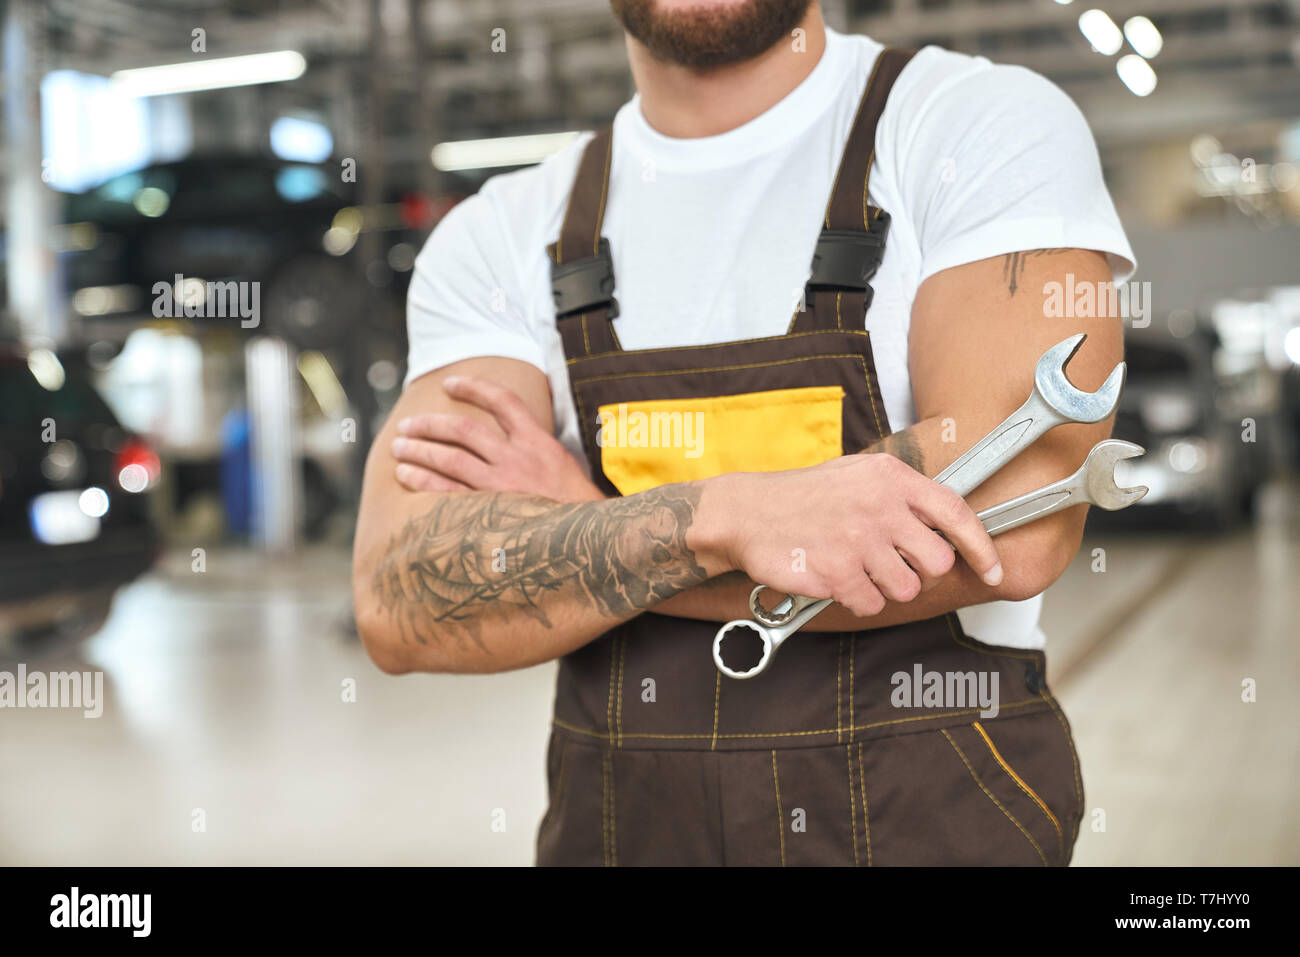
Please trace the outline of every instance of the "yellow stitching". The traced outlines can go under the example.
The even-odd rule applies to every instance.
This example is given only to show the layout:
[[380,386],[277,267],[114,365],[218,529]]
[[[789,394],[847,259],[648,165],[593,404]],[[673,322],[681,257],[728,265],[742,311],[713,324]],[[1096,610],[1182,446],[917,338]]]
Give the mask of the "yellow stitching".
[[778,831],[781,853],[781,866],[786,867],[786,856],[784,836],[784,817],[780,795],[776,751],[771,750],[774,785],[778,815]]
[[1057,818],[1037,793],[1027,784],[1023,780],[1006,761],[999,752],[985,729],[978,720],[971,725],[983,738],[995,760],[1031,800],[1036,803],[1051,822],[1058,835],[1058,851],[1063,855],[1064,850],[1062,829]]
[[[620,373],[584,377],[574,380],[575,385],[607,380],[641,378],[668,375],[691,374],[727,371],[752,368],[770,367],[809,361],[832,359],[859,359],[865,371],[865,357],[859,354],[833,353],[787,359],[698,368],[689,368]],[[635,351],[626,355],[636,355]]]
[[715,694],[712,741],[711,740],[710,750],[716,750],[719,720],[719,710],[721,679],[722,675],[719,671],[715,677]]
[[842,323],[841,305],[843,292],[836,292],[836,312],[837,324],[836,329],[842,331],[843,328]]
[[1079,808],[1079,819],[1076,823],[1071,845],[1077,840],[1078,830],[1078,825],[1081,821],[1084,809],[1083,804],[1083,794],[1076,746],[1068,725],[1053,696],[1043,691],[1039,696],[1049,704],[1065,732],[1069,746],[1072,760],[1077,804]]
[[610,867],[608,821],[608,779],[606,759],[606,754],[602,752],[601,764],[602,800],[601,809],[602,845],[604,866]]
[[986,656],[1002,656],[1035,661],[1037,657],[1035,653],[1022,653],[1009,650],[989,650],[973,645],[959,637],[953,625],[953,621],[956,612],[950,612],[945,615],[951,635],[956,644]]
[[[801,332],[794,331],[800,317],[801,311],[797,307],[793,310],[791,319],[786,327],[785,337],[811,334],[812,331],[825,331],[823,330],[812,330]],[[806,311],[808,307],[805,300],[804,305]],[[807,291],[805,286],[805,298]]]
[[[935,720],[980,713],[979,707],[930,715],[920,715],[850,726],[853,730],[864,731],[874,728],[917,721]],[[718,739],[774,738],[804,737],[835,734],[837,729],[828,729],[782,732],[744,732],[716,733]],[[713,738],[713,733],[649,733],[625,732],[622,737],[628,739],[634,738],[658,740],[692,740]],[[585,736],[608,740],[608,733],[578,727],[553,717],[553,725],[567,731]],[[999,705],[1002,711],[1028,706],[1042,701],[1041,696]]]
[[834,198],[844,158],[843,153],[847,151],[853,132],[857,127],[859,118],[868,100],[870,91],[880,65],[886,51],[882,50],[875,60],[867,82],[865,86],[847,136],[828,200],[824,220],[825,228],[830,228],[830,211]]
[[[879,388],[879,383],[878,378],[874,381],[868,376],[868,394],[873,413],[873,418],[876,422],[878,431],[882,437],[887,434],[892,434],[892,428],[887,430],[885,425],[881,425],[880,418],[876,408],[875,395]],[[880,397],[883,406],[883,392]],[[886,426],[887,424],[887,409],[886,411]]]
[[617,658],[616,653],[620,635],[616,634],[611,637],[610,651],[611,663],[610,675],[608,685],[607,722],[606,736],[612,747],[614,743],[614,729],[613,710],[615,679],[615,667]]
[[619,641],[619,661],[618,665],[616,722],[617,732],[617,746],[621,748],[622,740],[622,725],[621,721],[623,685],[624,681],[624,668],[626,641]]
[[1024,827],[991,792],[983,783],[958,745],[946,729],[940,729],[940,731],[948,741],[960,758],[975,782],[986,795],[1021,832],[1031,844],[1045,866],[1049,865],[1047,859],[1037,842]]
[[880,416],[876,406],[874,393],[878,382],[874,383],[871,375],[866,368],[865,357],[862,361],[866,382],[869,401],[872,409],[873,417],[876,427],[877,435],[882,438],[891,431],[882,424]]
[[855,676],[854,655],[857,633],[855,632],[849,637],[849,697],[848,710],[850,726],[849,733],[849,740],[852,744],[854,734],[853,723],[856,719],[854,686]]
[[[844,720],[841,713],[842,706],[841,693],[840,673],[844,668],[844,636],[841,635],[835,646],[835,743],[840,745],[840,740],[844,735]],[[853,724],[853,719],[850,715],[849,724]]]
[[580,319],[583,335],[584,347],[584,351],[589,354],[591,350],[588,337],[587,318],[587,313],[582,313]]
[[700,369],[681,369],[639,373],[612,374],[571,380],[571,391],[575,398],[580,422],[580,429],[589,458],[593,458],[587,438],[588,434],[585,404],[577,387],[581,383],[636,377],[724,371],[745,368],[767,367],[821,359],[856,358],[861,364],[878,437],[883,437],[886,433],[881,424],[875,403],[871,376],[866,364],[865,356],[852,354],[827,354],[793,359]]
[[864,829],[867,853],[867,866],[872,867],[872,855],[870,839],[868,805],[865,787],[865,772],[862,755],[862,743],[858,742],[858,751],[859,781],[863,805],[864,821]]
[[[658,348],[641,350],[634,350],[630,353],[619,350],[568,359],[566,364],[573,365],[584,361],[619,355],[647,355],[659,353],[716,348],[726,348],[741,344],[773,342],[819,334],[833,334],[838,330],[817,329],[790,333],[773,336],[752,338],[719,343]],[[869,336],[869,331],[865,330],[846,329],[837,331],[847,334],[865,336]]]
[[870,230],[868,212],[868,201],[869,179],[871,170],[874,160],[875,145],[873,136],[873,143],[864,175],[864,179],[862,189],[862,209],[864,229]]
[[[579,165],[575,174],[575,178],[566,205],[559,236],[555,244],[557,254],[556,263],[563,264],[563,241],[565,232],[573,207],[573,195],[577,191],[579,178],[583,161],[580,159]],[[598,132],[584,149],[584,156],[600,137],[603,130]],[[607,157],[612,146],[612,130],[608,140]],[[600,220],[597,221],[597,237],[600,231]],[[603,217],[603,198],[602,200],[602,219]],[[608,177],[608,169],[606,175],[606,182]]]
[[850,794],[850,803],[853,850],[854,861],[855,867],[859,865],[858,845],[856,823],[856,797],[853,776],[853,762],[852,749],[851,745],[846,747],[846,756]]
[[613,753],[608,751],[609,769],[609,818],[611,866],[617,867],[616,817],[616,783],[613,768]]

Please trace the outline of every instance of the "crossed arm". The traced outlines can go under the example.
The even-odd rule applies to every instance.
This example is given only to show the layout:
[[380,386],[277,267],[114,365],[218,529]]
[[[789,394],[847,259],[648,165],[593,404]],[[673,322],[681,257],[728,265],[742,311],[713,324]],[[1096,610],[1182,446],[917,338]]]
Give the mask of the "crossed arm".
[[[1110,423],[1066,425],[1048,434],[968,499],[969,506],[929,480],[1022,402],[1030,390],[1035,362],[1045,349],[1076,331],[1090,336],[1069,369],[1076,386],[1094,390],[1122,355],[1119,320],[1045,318],[1042,286],[1073,272],[1076,285],[1111,279],[1103,255],[1084,250],[1047,250],[987,260],[940,272],[921,285],[913,310],[908,354],[918,423],[865,451],[809,469],[761,475],[737,474],[605,500],[553,437],[549,387],[541,371],[501,357],[466,360],[420,378],[409,387],[373,445],[367,466],[354,554],[353,588],[359,630],[371,656],[385,671],[498,671],[537,663],[566,653],[643,610],[703,619],[745,618],[752,581],[840,602],[813,622],[818,631],[872,628],[925,618],[971,604],[1036,595],[1060,574],[1078,548],[1085,510],[1075,508],[1006,534],[993,549],[972,511],[1068,474],[1110,429]],[[802,573],[789,568],[792,547],[805,547],[810,561]],[[938,529],[959,546],[960,561],[931,529]]]

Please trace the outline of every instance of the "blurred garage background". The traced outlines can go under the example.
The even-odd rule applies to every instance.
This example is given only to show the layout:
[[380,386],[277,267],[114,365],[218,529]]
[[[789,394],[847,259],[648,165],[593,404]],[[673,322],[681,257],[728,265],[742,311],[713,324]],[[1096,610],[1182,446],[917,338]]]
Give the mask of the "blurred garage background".
[[[495,677],[384,677],[367,660],[350,625],[349,550],[362,457],[404,376],[404,295],[415,255],[437,219],[494,173],[541,159],[576,132],[605,122],[632,92],[621,35],[604,0],[7,0],[3,10],[3,134],[0,146],[0,669],[101,671],[105,699],[98,719],[59,709],[0,709],[0,862],[14,864],[275,863],[529,863],[544,796],[543,759],[554,673],[550,666]],[[1129,382],[1115,433],[1149,449],[1134,471],[1153,492],[1118,522],[1094,517],[1079,557],[1046,599],[1052,684],[1075,725],[1089,803],[1076,864],[1300,864],[1300,650],[1300,92],[1299,0],[1041,0],[823,0],[828,24],[904,45],[934,44],[1036,69],[1061,85],[1087,113],[1152,301],[1147,319],[1129,324]],[[216,296],[222,317],[193,313]]]

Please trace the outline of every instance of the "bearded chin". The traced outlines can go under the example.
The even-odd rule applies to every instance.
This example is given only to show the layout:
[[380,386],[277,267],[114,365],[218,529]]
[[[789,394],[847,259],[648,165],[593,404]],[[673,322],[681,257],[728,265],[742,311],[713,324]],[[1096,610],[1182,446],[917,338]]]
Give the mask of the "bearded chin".
[[766,52],[779,42],[790,37],[791,31],[803,21],[812,0],[752,0],[716,7],[702,1],[701,6],[675,10],[660,10],[658,0],[610,0],[613,11],[629,35],[641,43],[656,59],[697,70],[707,70],[752,59]]

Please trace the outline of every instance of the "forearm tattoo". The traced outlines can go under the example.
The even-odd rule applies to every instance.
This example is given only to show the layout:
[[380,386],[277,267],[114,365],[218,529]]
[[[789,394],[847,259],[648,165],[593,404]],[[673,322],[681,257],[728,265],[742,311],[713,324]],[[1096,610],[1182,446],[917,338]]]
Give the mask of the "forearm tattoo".
[[666,486],[629,497],[563,506],[544,498],[518,494],[448,493],[427,514],[410,520],[392,539],[372,578],[373,595],[393,621],[404,642],[440,643],[450,637],[463,647],[470,640],[484,653],[493,654],[483,639],[483,620],[525,615],[550,629],[557,603],[578,603],[613,619],[624,619],[704,580],[708,576],[685,541],[701,494],[696,484]]
[[923,451],[912,430],[904,429],[884,437],[862,451],[866,453],[888,453],[899,459],[919,473],[925,474]]
[[1009,294],[1014,297],[1030,258],[1062,254],[1071,251],[1066,248],[1053,248],[1016,252],[1004,255],[1003,260],[1003,273],[1008,285]]

